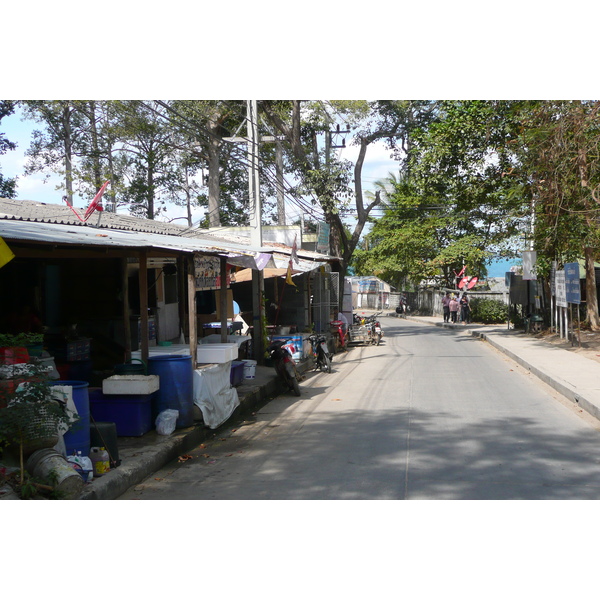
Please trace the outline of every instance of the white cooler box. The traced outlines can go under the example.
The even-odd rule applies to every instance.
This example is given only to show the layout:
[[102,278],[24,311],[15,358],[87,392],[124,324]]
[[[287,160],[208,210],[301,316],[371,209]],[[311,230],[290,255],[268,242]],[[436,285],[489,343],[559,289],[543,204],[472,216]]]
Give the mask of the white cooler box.
[[197,363],[223,363],[238,359],[238,343],[208,343],[198,345],[197,352]]

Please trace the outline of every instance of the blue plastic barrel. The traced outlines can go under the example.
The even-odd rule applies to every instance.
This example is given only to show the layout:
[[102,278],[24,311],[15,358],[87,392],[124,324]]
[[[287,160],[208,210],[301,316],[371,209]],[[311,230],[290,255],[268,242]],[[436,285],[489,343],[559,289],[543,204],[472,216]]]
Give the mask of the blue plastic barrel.
[[159,375],[159,390],[154,392],[152,402],[152,417],[153,423],[159,413],[167,409],[174,409],[179,411],[179,416],[176,423],[177,428],[189,427],[193,425],[193,380],[192,357],[181,355],[159,355],[148,357],[148,375]]
[[79,415],[79,419],[64,435],[64,439],[67,456],[71,455],[80,451],[85,456],[89,456],[90,448],[90,408],[88,388],[88,382],[76,380],[60,380],[51,382],[52,385],[68,386],[72,387],[72,395],[75,406]]

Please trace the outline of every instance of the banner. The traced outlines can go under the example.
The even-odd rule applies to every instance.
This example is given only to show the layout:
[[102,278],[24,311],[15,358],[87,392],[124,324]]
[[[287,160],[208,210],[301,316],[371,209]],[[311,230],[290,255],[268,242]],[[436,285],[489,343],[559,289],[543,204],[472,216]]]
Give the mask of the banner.
[[12,260],[15,256],[8,246],[0,236],[0,268]]

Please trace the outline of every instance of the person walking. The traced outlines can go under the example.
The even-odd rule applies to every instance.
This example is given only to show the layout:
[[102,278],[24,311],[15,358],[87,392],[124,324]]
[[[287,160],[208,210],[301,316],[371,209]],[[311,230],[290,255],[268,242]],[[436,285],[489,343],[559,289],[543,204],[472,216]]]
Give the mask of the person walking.
[[449,303],[449,310],[452,324],[457,322],[457,314],[459,307],[459,302],[456,296],[453,295]]
[[464,325],[470,323],[470,306],[468,297],[467,293],[463,293],[462,297],[460,301],[461,317],[461,321]]
[[451,298],[450,297],[450,292],[446,292],[445,296],[442,299],[443,315],[443,319],[445,323],[449,322],[450,318],[450,311],[449,306]]

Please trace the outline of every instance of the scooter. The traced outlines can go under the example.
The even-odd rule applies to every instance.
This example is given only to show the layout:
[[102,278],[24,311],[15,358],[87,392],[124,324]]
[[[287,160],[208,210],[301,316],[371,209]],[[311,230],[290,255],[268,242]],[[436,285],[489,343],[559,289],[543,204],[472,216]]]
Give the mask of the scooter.
[[344,332],[344,328],[345,322],[338,320],[330,321],[331,331],[335,335],[336,348],[340,347],[343,351],[347,349],[347,341],[348,333]]
[[308,337],[311,343],[313,357],[315,358],[316,364],[316,368],[320,370],[324,370],[328,373],[331,373],[331,367],[332,357],[327,346],[327,340],[325,335],[319,334],[313,334]]
[[383,331],[381,327],[380,322],[378,318],[381,313],[376,313],[366,319],[366,323],[368,328],[369,339],[372,344],[379,345],[383,336]]
[[277,373],[294,393],[297,397],[301,395],[298,379],[298,375],[295,362],[285,340],[278,340],[273,342],[267,347],[267,351],[271,359],[274,363],[275,369]]

